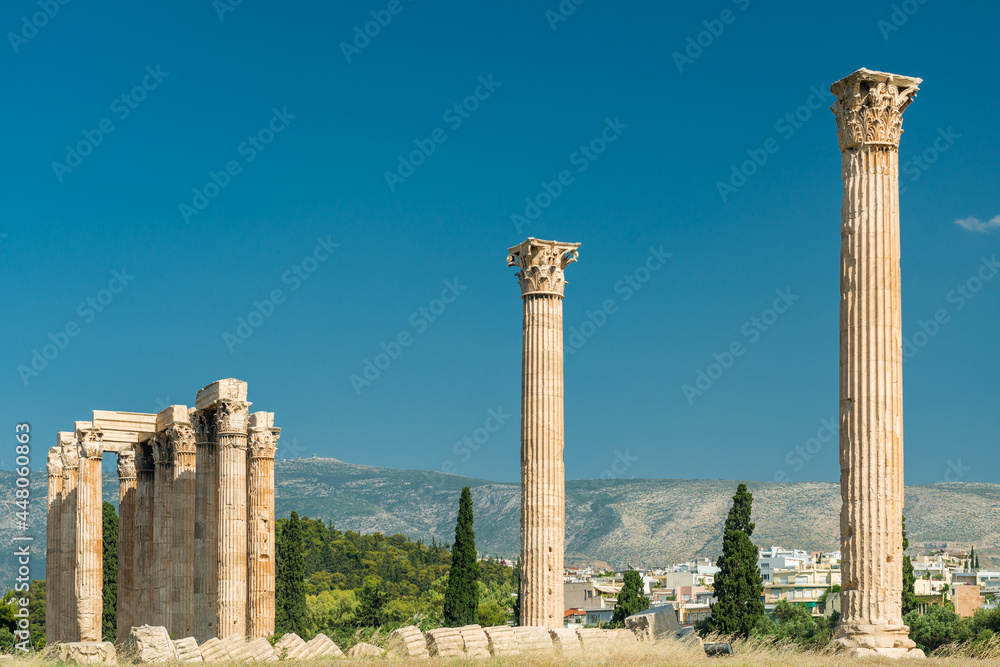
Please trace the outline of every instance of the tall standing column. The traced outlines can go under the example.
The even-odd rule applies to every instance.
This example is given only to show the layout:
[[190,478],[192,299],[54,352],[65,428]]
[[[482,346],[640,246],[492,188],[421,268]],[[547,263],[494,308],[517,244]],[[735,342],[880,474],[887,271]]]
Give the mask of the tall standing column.
[[247,583],[247,462],[246,458],[248,402],[235,400],[220,400],[217,404],[216,420],[218,436],[217,473],[219,494],[218,537],[217,543],[219,571],[217,607],[218,611],[219,637],[227,637],[234,634],[246,636],[246,623],[248,594]]
[[508,266],[516,266],[523,299],[523,331],[521,429],[521,578],[520,593],[521,625],[552,628],[563,628],[563,576],[565,517],[565,477],[563,459],[564,436],[563,397],[563,347],[562,302],[565,284],[564,268],[577,260],[578,245],[529,238],[521,244],[509,249]]
[[250,416],[248,435],[248,606],[247,628],[249,639],[273,636],[275,628],[275,517],[274,460],[280,429],[273,427],[274,413],[256,412]]
[[153,601],[155,593],[153,572],[154,568],[154,539],[155,463],[152,440],[137,444],[135,461],[136,465],[135,544],[133,556],[133,571],[135,575],[133,579],[133,625],[154,625]]
[[172,560],[173,570],[171,593],[171,631],[178,638],[194,636],[194,549],[195,527],[195,438],[193,426],[186,421],[188,414],[186,406],[175,406],[181,409],[180,415],[185,421],[174,422],[167,430],[167,436],[172,440],[175,457],[172,484],[173,508],[172,512],[173,552]]
[[155,467],[153,514],[153,565],[151,574],[153,594],[152,599],[152,625],[167,627],[168,632],[172,632],[171,605],[171,597],[170,592],[173,585],[172,550],[173,536],[173,483],[175,459],[174,442],[165,432],[158,432],[151,441]]
[[192,409],[189,417],[194,429],[196,445],[194,550],[195,558],[194,578],[195,638],[201,643],[217,635],[217,604],[218,558],[217,542],[218,498],[215,411],[211,410],[200,410]]
[[903,624],[901,611],[902,569],[903,450],[898,155],[902,115],[916,93],[920,79],[862,69],[833,84],[831,90],[837,99],[832,109],[837,119],[843,178],[840,327],[840,420],[842,585],[841,600],[842,619],[836,631],[837,645],[857,655],[920,655]]
[[79,506],[76,518],[77,529],[76,552],[76,600],[80,642],[98,642],[102,640],[103,580],[103,516],[101,459],[103,451],[102,442],[103,433],[99,429],[85,428],[78,432],[78,441],[80,460],[78,490]]
[[135,451],[125,450],[118,453],[119,502],[118,555],[117,582],[117,621],[116,628],[118,641],[122,642],[128,639],[132,625],[142,625],[134,620],[135,595],[133,575],[136,529],[136,472]]
[[60,451],[63,467],[63,494],[61,506],[60,528],[61,536],[61,573],[59,578],[60,586],[57,599],[59,608],[60,625],[60,642],[79,642],[80,632],[77,610],[76,595],[77,564],[76,557],[77,525],[77,512],[79,501],[79,492],[78,488],[80,459],[74,433],[60,433],[60,437],[66,436]]
[[52,644],[61,639],[61,630],[59,602],[63,595],[60,579],[61,553],[61,506],[63,487],[63,469],[60,449],[57,445],[49,450],[47,461],[48,489],[46,556],[46,644]]

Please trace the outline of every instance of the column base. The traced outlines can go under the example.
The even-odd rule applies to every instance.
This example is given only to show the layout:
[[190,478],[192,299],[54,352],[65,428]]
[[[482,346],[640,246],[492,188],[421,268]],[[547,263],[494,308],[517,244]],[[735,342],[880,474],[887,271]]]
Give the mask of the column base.
[[909,628],[904,625],[898,626],[859,624],[841,624],[836,628],[833,646],[853,657],[883,656],[893,658],[925,658],[925,655],[908,636]]

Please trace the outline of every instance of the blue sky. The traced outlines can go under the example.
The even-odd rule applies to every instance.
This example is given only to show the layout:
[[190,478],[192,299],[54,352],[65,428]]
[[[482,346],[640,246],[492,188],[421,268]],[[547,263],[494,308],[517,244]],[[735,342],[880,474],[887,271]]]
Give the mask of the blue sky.
[[[900,153],[904,332],[915,343],[904,369],[906,482],[997,481],[1000,280],[988,266],[1000,249],[999,92],[991,84],[998,10],[983,3],[837,3],[581,3],[499,3],[361,2],[227,5],[217,1],[54,5],[16,0],[2,9],[6,208],[0,226],[0,272],[6,303],[0,399],[6,425],[28,420],[35,434],[35,468],[57,435],[96,408],[156,412],[168,403],[192,404],[197,389],[220,377],[246,379],[255,408],[275,411],[284,456],[317,455],[388,467],[447,470],[500,481],[518,480],[521,304],[505,250],[528,236],[582,243],[579,262],[567,270],[565,377],[567,478],[630,477],[838,480],[837,446],[823,425],[837,410],[840,161],[828,84],[862,66],[925,79],[906,116]],[[717,376],[700,396],[684,391],[702,371]],[[359,383],[368,362],[384,366],[369,384]],[[734,342],[745,351],[727,363]]]

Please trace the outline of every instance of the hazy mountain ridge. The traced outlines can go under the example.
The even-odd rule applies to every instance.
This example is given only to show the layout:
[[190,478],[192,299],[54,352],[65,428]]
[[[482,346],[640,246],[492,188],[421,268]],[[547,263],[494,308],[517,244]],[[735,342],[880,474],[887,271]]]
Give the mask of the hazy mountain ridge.
[[[365,532],[402,533],[413,539],[452,541],[459,491],[468,484],[473,492],[477,546],[482,553],[512,557],[518,554],[520,509],[518,485],[423,471],[409,471],[346,463],[335,459],[312,458],[275,462],[277,513],[280,518],[295,510],[304,515],[333,522],[338,529]],[[568,481],[566,503],[567,551],[619,566],[665,564],[699,556],[716,557],[721,547],[722,526],[738,481],[723,480],[654,480]],[[963,549],[974,543],[977,552],[990,562],[1000,562],[1000,484],[952,483],[907,487],[905,511],[911,546],[942,545]],[[755,543],[818,550],[838,549],[840,499],[838,484],[822,482],[747,483],[754,496]],[[33,472],[29,530],[21,532],[15,526],[14,472],[0,471],[0,500],[5,510],[0,518],[0,539],[11,545],[14,534],[33,535],[31,578],[44,578],[45,517],[47,480],[43,473]],[[14,586],[13,545],[0,560],[0,570],[8,586]],[[104,500],[118,504],[117,475],[105,473]]]

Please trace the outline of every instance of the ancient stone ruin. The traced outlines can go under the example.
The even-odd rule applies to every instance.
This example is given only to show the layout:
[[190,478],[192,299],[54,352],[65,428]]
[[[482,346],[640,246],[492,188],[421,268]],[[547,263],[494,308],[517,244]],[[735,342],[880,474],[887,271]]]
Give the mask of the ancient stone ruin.
[[234,635],[251,639],[273,635],[275,612],[274,458],[280,429],[274,427],[274,413],[249,411],[246,382],[224,378],[198,391],[193,409],[175,404],[156,414],[94,410],[91,421],[77,421],[73,432],[59,432],[57,445],[48,453],[48,481],[46,642],[101,642],[102,605],[102,455],[109,452],[118,456],[119,494],[119,534],[117,634],[120,642],[129,638],[132,627],[162,626],[170,636],[203,640]]

